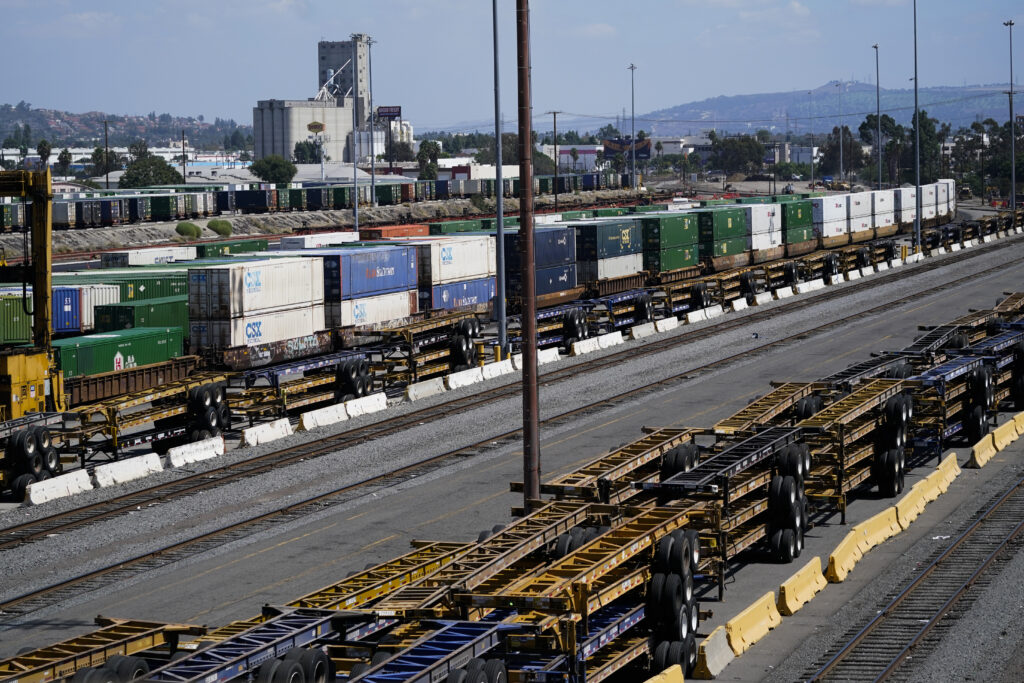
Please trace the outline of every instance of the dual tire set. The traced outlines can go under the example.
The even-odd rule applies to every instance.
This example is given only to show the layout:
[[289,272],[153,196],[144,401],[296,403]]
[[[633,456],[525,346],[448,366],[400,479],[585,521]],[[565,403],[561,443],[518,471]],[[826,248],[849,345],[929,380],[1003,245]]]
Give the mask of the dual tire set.
[[450,357],[450,365],[453,372],[463,371],[469,369],[477,363],[477,354],[474,339],[480,336],[481,328],[479,320],[474,317],[458,321],[456,325],[449,345]]
[[884,408],[884,423],[880,433],[871,467],[871,474],[882,496],[892,498],[900,494],[904,490],[906,463],[905,451],[910,433],[910,422],[913,418],[914,412],[913,400],[911,394],[897,394],[886,401]]
[[787,445],[777,453],[775,467],[776,473],[769,482],[767,499],[770,519],[766,536],[770,555],[779,563],[790,563],[801,555],[804,544],[804,536],[809,524],[809,506],[804,490],[804,482],[811,469],[811,456],[809,447],[804,443]]
[[322,650],[297,647],[288,651],[284,656],[265,661],[257,670],[254,679],[255,683],[327,683],[335,680],[335,669],[332,661]]
[[650,630],[651,672],[656,674],[678,663],[688,677],[692,673],[697,661],[697,645],[696,636],[699,623],[699,606],[694,591],[694,577],[699,567],[701,550],[699,536],[695,530],[677,529],[662,538],[658,543],[652,564],[652,572],[645,599],[645,618]]
[[[995,390],[992,368],[985,366],[971,371],[967,379],[967,385],[968,395],[965,401],[965,413],[963,417],[964,433],[970,444],[974,444],[988,433],[987,411],[995,408],[995,402],[994,398]],[[1018,381],[1024,383],[1024,379],[1015,373],[1013,381],[1016,389]]]
[[225,387],[219,383],[210,383],[190,389],[188,397],[188,410],[189,422],[187,430],[187,438],[189,442],[196,442],[205,440],[218,435],[224,430],[231,426],[231,413],[227,402]]
[[58,452],[52,443],[49,430],[45,427],[29,427],[14,434],[8,439],[4,453],[6,468],[16,473],[10,485],[16,500],[24,500],[28,486],[33,483],[46,480],[63,472],[63,466]]
[[562,330],[565,341],[565,349],[571,350],[573,343],[589,338],[590,331],[586,312],[581,309],[572,309],[564,314],[562,322]]
[[113,655],[108,658],[101,667],[84,667],[77,669],[70,679],[70,683],[128,683],[134,680],[144,678],[150,671],[149,665],[145,659],[135,656]]
[[336,371],[335,390],[335,401],[341,403],[365,396],[372,392],[373,386],[369,363],[365,358],[342,362]]

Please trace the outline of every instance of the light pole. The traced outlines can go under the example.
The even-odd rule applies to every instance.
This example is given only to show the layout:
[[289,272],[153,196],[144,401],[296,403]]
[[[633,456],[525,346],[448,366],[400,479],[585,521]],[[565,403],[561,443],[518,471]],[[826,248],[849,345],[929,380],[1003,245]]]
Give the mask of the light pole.
[[1013,95],[1014,88],[1013,67],[1012,30],[1014,23],[1011,19],[1002,24],[1009,28],[1010,67],[1009,107],[1011,129],[1011,179],[1010,202],[1013,222],[1016,226],[1016,189],[1015,166],[1015,154],[1016,140]]
[[920,124],[919,115],[920,117],[918,94],[917,38],[916,0],[913,1],[914,44],[914,103],[915,157],[915,206],[914,241],[915,253],[920,247],[921,214],[922,206],[920,172],[920,138],[919,134]]
[[813,91],[809,91],[808,93],[810,97],[811,111],[811,115],[809,124],[810,132],[810,186],[813,192],[814,186],[814,139],[813,126],[814,114]]
[[635,137],[635,71],[637,68],[632,62],[627,68],[631,71],[631,144],[632,188],[635,192],[637,188],[636,170]]
[[557,111],[549,112],[553,117],[553,139],[555,167],[554,178],[554,209],[557,214],[558,208],[558,196],[559,192],[558,188],[559,178],[559,161],[557,141],[557,115],[563,112]]
[[352,157],[353,187],[353,206],[354,228],[356,232],[359,228],[359,191],[357,178],[358,152],[358,121],[357,112],[358,90],[358,48],[359,40],[357,34],[351,34],[352,48],[353,52],[352,61],[352,85],[352,145],[351,149]]
[[[108,121],[104,119],[104,133],[105,137],[104,158],[104,165],[106,176],[106,182],[105,180],[106,189],[109,190],[109,148],[108,125]],[[183,179],[184,177],[184,160],[183,162]]]
[[495,116],[496,174],[495,189],[497,202],[496,207],[496,291],[496,315],[498,323],[498,337],[500,353],[504,356],[508,349],[506,315],[506,283],[504,248],[504,225],[502,153],[502,131],[500,107],[500,83],[497,0],[492,0],[494,68],[494,96]]
[[371,175],[371,199],[373,207],[377,207],[377,198],[375,190],[375,124],[373,103],[372,82],[372,45],[376,42],[371,38],[367,39],[368,51],[368,85],[370,133]]
[[842,83],[841,81],[836,84],[838,91],[839,113],[839,179],[841,183],[843,180],[843,169],[844,165],[843,160],[844,132],[844,121],[842,111]]
[[877,148],[878,180],[877,189],[881,191],[882,187],[881,132],[880,109],[879,58],[879,47],[877,43],[872,46],[875,51],[876,61],[876,116],[877,130],[875,143]]

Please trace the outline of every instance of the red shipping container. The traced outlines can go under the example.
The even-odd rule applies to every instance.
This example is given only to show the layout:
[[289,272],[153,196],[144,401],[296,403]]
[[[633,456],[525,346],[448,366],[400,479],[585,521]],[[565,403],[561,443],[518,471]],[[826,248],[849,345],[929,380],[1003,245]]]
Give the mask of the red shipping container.
[[414,184],[410,183],[406,183],[401,186],[401,199],[402,203],[415,201],[415,188]]
[[421,224],[407,224],[403,225],[381,226],[360,229],[360,240],[370,240],[389,239],[397,237],[414,237],[429,236],[429,226]]

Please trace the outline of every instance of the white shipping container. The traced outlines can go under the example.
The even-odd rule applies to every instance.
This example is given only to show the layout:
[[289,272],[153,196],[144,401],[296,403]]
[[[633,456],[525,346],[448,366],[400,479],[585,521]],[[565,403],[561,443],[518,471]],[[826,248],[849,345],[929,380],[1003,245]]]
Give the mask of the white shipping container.
[[120,303],[120,287],[116,285],[94,284],[87,284],[83,285],[71,285],[80,291],[80,314],[83,331],[95,329],[95,310],[97,306]]
[[324,310],[324,306],[320,304],[315,306],[309,306],[284,310],[259,313],[237,318],[214,320],[190,320],[190,339],[192,345],[204,349],[220,349],[274,343],[311,335],[326,328]]
[[815,226],[816,231],[823,237],[834,237],[843,235],[849,233],[849,220],[845,219],[828,221]]
[[847,199],[848,195],[835,195],[831,196],[811,198],[813,223],[818,224],[842,220],[844,222],[848,219],[847,208]]
[[548,225],[558,223],[562,221],[562,214],[534,214],[534,225]]
[[949,188],[947,184],[942,181],[936,182],[936,204],[940,206],[943,205],[948,205],[949,197]]
[[329,328],[378,325],[395,321],[402,321],[418,311],[418,291],[413,290],[328,303],[326,307],[326,321]]
[[751,204],[747,205],[740,205],[746,215],[746,220],[749,233],[760,233],[781,232],[781,221],[780,208],[778,204]]
[[196,247],[161,247],[160,248],[140,249],[106,252],[101,255],[101,264],[104,268],[111,267],[118,267],[152,265],[196,259]]
[[781,230],[751,233],[748,240],[748,248],[755,251],[766,250],[781,246],[783,243]]
[[235,263],[189,270],[189,319],[229,319],[262,312],[321,304],[324,300],[323,259],[297,257]]
[[300,235],[282,236],[278,247],[282,250],[297,250],[319,248],[359,241],[359,233],[352,231],[342,232],[322,233],[307,235]]
[[893,226],[895,223],[895,213],[892,211],[881,213],[876,213],[874,216],[874,228],[884,228]]
[[894,190],[881,190],[872,192],[872,213],[876,215],[894,211],[895,205]]
[[420,285],[424,287],[461,281],[479,279],[496,275],[496,240],[487,234],[480,236],[454,236],[429,240],[414,240],[407,243],[417,248],[418,276]]
[[922,209],[929,206],[933,208],[936,206],[937,196],[936,184],[921,185],[921,199]]
[[464,180],[464,190],[466,194],[479,194],[482,192],[481,181],[477,179]]
[[916,188],[899,188],[894,190],[894,196],[895,218],[900,223],[909,223],[914,221],[916,216]]
[[922,220],[927,220],[936,218],[937,214],[936,206],[932,205],[928,206],[922,206]]
[[849,232],[853,233],[857,233],[871,230],[873,226],[873,219],[870,213],[866,215],[855,217],[851,217],[849,220]]
[[598,280],[633,275],[643,270],[643,254],[639,253],[591,261],[577,261],[577,278],[580,283],[593,282]]
[[848,195],[848,217],[851,218],[866,216],[870,217],[872,210],[873,192],[861,192]]

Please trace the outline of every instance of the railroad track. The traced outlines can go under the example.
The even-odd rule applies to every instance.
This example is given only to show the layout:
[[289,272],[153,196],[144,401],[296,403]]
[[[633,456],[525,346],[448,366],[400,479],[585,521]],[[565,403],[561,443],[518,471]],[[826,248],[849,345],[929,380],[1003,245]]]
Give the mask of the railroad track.
[[969,593],[1005,551],[1019,547],[1024,526],[1024,479],[1021,479],[980,512],[970,526],[942,551],[866,625],[827,656],[826,662],[804,678],[814,681],[879,681],[912,673],[900,667],[910,655],[919,660],[938,640],[933,631],[954,608],[960,610],[974,598]]
[[[307,499],[81,575],[0,603],[0,618],[23,615],[171,563],[326,508],[343,505],[379,489],[386,488],[457,462],[506,445],[522,435],[519,428],[377,475]],[[506,385],[311,442],[205,472],[106,501],[0,531],[0,550],[9,550],[25,542],[69,530],[153,504],[203,491],[284,465],[336,452],[404,429],[441,419],[462,407],[474,407],[519,395],[519,384]],[[1007,267],[1005,263],[901,298],[759,346],[542,420],[541,426],[550,427],[615,406],[649,392],[692,379],[744,359],[854,321],[883,313],[897,305],[974,280]],[[545,385],[568,376],[602,369],[625,359],[641,357],[779,314],[778,307],[667,339],[549,372],[540,378]],[[792,311],[883,282],[897,281],[921,272],[923,268],[895,271],[852,286],[827,291],[819,296],[795,300],[783,310]],[[951,262],[945,259],[941,264],[928,263],[930,270]],[[967,254],[979,254],[992,249],[977,249]],[[1012,262],[1024,262],[1024,255]]]

